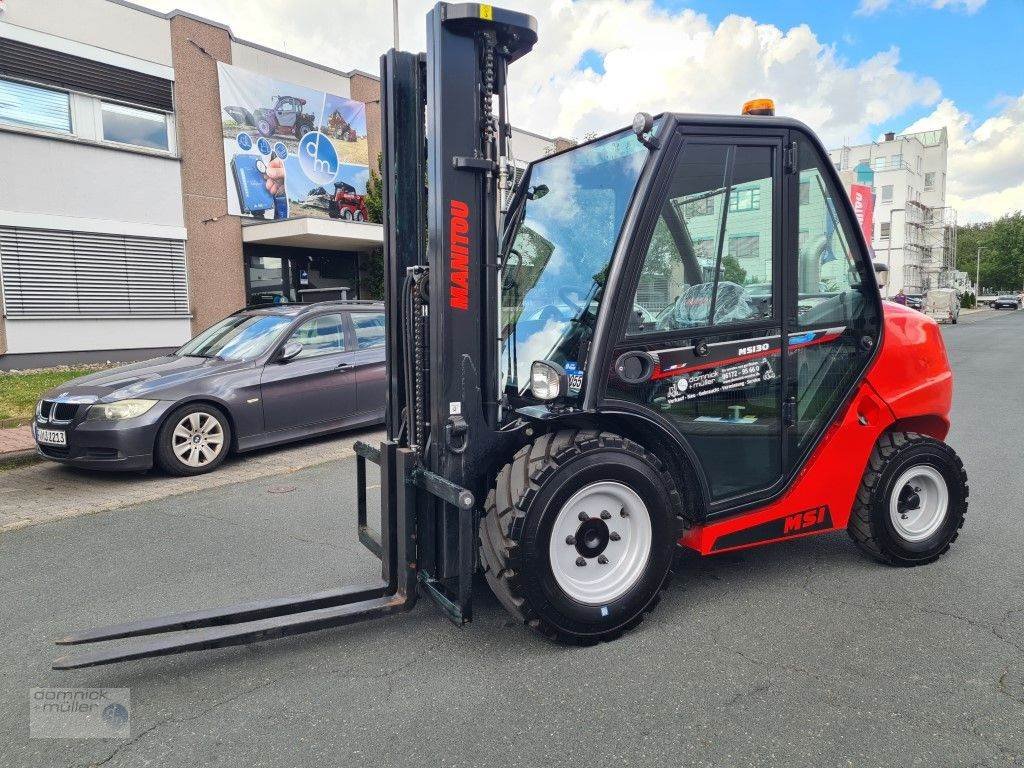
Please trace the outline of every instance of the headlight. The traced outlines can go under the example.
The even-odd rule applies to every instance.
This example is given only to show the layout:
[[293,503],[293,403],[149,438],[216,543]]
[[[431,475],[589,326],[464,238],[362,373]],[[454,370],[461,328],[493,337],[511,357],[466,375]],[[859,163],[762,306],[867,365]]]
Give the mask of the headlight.
[[110,403],[91,405],[88,414],[88,420],[119,420],[137,417],[143,415],[159,401],[144,399],[127,399]]
[[547,401],[553,400],[565,394],[567,387],[567,379],[564,369],[557,364],[549,361],[533,361],[531,368],[531,392],[537,399]]

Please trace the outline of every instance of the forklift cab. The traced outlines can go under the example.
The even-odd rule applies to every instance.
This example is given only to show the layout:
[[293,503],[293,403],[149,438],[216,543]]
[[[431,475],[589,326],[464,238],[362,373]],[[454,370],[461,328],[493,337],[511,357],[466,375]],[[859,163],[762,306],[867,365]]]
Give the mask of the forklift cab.
[[509,420],[519,416],[565,418],[577,411],[639,416],[692,461],[701,492],[697,505],[708,515],[772,497],[794,473],[874,357],[882,333],[882,310],[870,259],[824,149],[808,129],[796,121],[770,117],[663,115],[654,122],[649,147],[629,128],[532,163],[511,210],[502,298],[502,379],[511,407],[504,415]]

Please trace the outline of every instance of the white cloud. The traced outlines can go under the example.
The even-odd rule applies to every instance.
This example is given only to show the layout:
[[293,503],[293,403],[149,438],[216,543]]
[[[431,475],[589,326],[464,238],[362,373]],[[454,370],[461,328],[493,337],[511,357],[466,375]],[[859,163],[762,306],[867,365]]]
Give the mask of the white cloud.
[[[909,0],[909,5],[920,6],[926,5],[933,9],[940,10],[944,9],[961,10],[969,14],[973,14],[986,4],[987,0]],[[872,15],[888,9],[892,6],[894,0],[861,0],[856,11],[857,15]]]
[[1024,93],[1017,97],[1005,100],[999,113],[977,124],[971,115],[962,111],[949,99],[942,100],[932,113],[911,124],[904,132],[914,132],[947,127],[949,144],[948,169],[948,202],[957,208],[960,222],[986,220],[1019,210],[1024,210]]
[[[766,95],[775,99],[780,113],[802,119],[821,133],[827,144],[868,138],[870,125],[887,122],[912,106],[936,103],[941,92],[934,80],[901,70],[896,48],[850,64],[842,59],[805,24],[786,30],[733,14],[714,26],[707,17],[689,10],[666,12],[647,0],[520,0],[511,4],[538,17],[540,40],[534,52],[512,66],[512,117],[516,124],[542,134],[575,136],[627,125],[637,110],[736,113],[747,98]],[[235,35],[340,69],[359,68],[376,73],[380,53],[391,45],[391,2],[376,0],[373,14],[358,0],[307,0],[302,14],[287,11],[287,4],[253,3],[249,0],[147,0],[162,11],[175,6],[229,24]],[[401,47],[421,51],[425,46],[425,15],[433,3],[429,0],[400,0]],[[577,64],[587,50],[602,56],[604,72],[580,71]]]
[[891,4],[893,0],[861,0],[856,13],[862,15],[871,15],[887,9]]
[[[898,49],[893,48],[858,61],[844,60],[805,24],[786,30],[733,14],[716,25],[692,10],[666,11],[645,0],[511,0],[508,4],[537,16],[541,38],[534,52],[511,66],[512,119],[515,124],[544,135],[580,136],[628,125],[636,110],[735,114],[744,100],[760,95],[775,98],[779,114],[800,118],[818,132],[828,146],[867,141],[877,126],[889,126],[910,108],[936,105],[933,113],[918,123],[931,127],[950,126],[950,190],[965,216],[977,218],[1024,206],[1021,165],[1024,154],[1024,110],[1019,99],[1009,103],[999,115],[976,126],[950,102],[938,102],[942,94],[936,81],[901,69]],[[302,13],[294,12],[294,3],[254,3],[249,0],[144,0],[163,11],[175,6],[229,24],[237,36],[339,69],[357,68],[376,73],[380,53],[391,45],[391,1],[373,0],[369,11],[365,0],[305,0]],[[412,51],[425,49],[425,16],[433,0],[399,0],[401,48]],[[920,0],[935,6],[977,10],[985,0]],[[578,69],[583,54],[602,58],[604,72]],[[894,0],[865,0],[881,9]]]

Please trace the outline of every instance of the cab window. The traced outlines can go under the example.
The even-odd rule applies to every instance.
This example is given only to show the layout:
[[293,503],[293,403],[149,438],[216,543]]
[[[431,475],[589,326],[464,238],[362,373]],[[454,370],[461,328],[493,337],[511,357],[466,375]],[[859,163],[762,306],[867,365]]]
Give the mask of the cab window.
[[799,137],[797,146],[800,169],[800,204],[798,208],[797,266],[798,324],[805,327],[823,323],[850,324],[862,314],[869,303],[866,294],[870,284],[863,273],[863,266],[858,264],[837,212],[837,194],[822,166],[816,159],[817,151],[805,138]]
[[773,190],[772,151],[771,147],[690,142],[684,147],[675,163],[670,187],[646,253],[626,334],[632,336],[771,319],[773,315]]

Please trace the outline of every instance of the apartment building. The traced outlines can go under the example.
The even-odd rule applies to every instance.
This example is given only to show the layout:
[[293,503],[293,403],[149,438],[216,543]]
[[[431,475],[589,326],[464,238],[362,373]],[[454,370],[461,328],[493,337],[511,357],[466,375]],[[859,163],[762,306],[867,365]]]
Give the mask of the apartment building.
[[[174,347],[245,304],[359,297],[378,292],[382,226],[368,222],[364,199],[369,172],[380,152],[379,78],[371,73],[339,70],[234,37],[228,26],[180,11],[163,14],[120,0],[7,0],[0,8],[0,293],[0,370],[82,361],[144,359]],[[551,152],[555,141],[515,129],[512,146],[522,164]],[[317,153],[311,166],[306,159],[310,143]],[[289,49],[302,50],[302,41],[289,41]]]
[[946,202],[948,138],[944,127],[936,130],[907,134],[886,133],[882,141],[853,146],[845,145],[829,152],[848,190],[854,184],[865,185],[873,189],[873,217],[871,244],[877,259],[890,265],[890,280],[886,295],[899,293],[919,294],[933,287],[959,287],[956,271],[956,211]]

